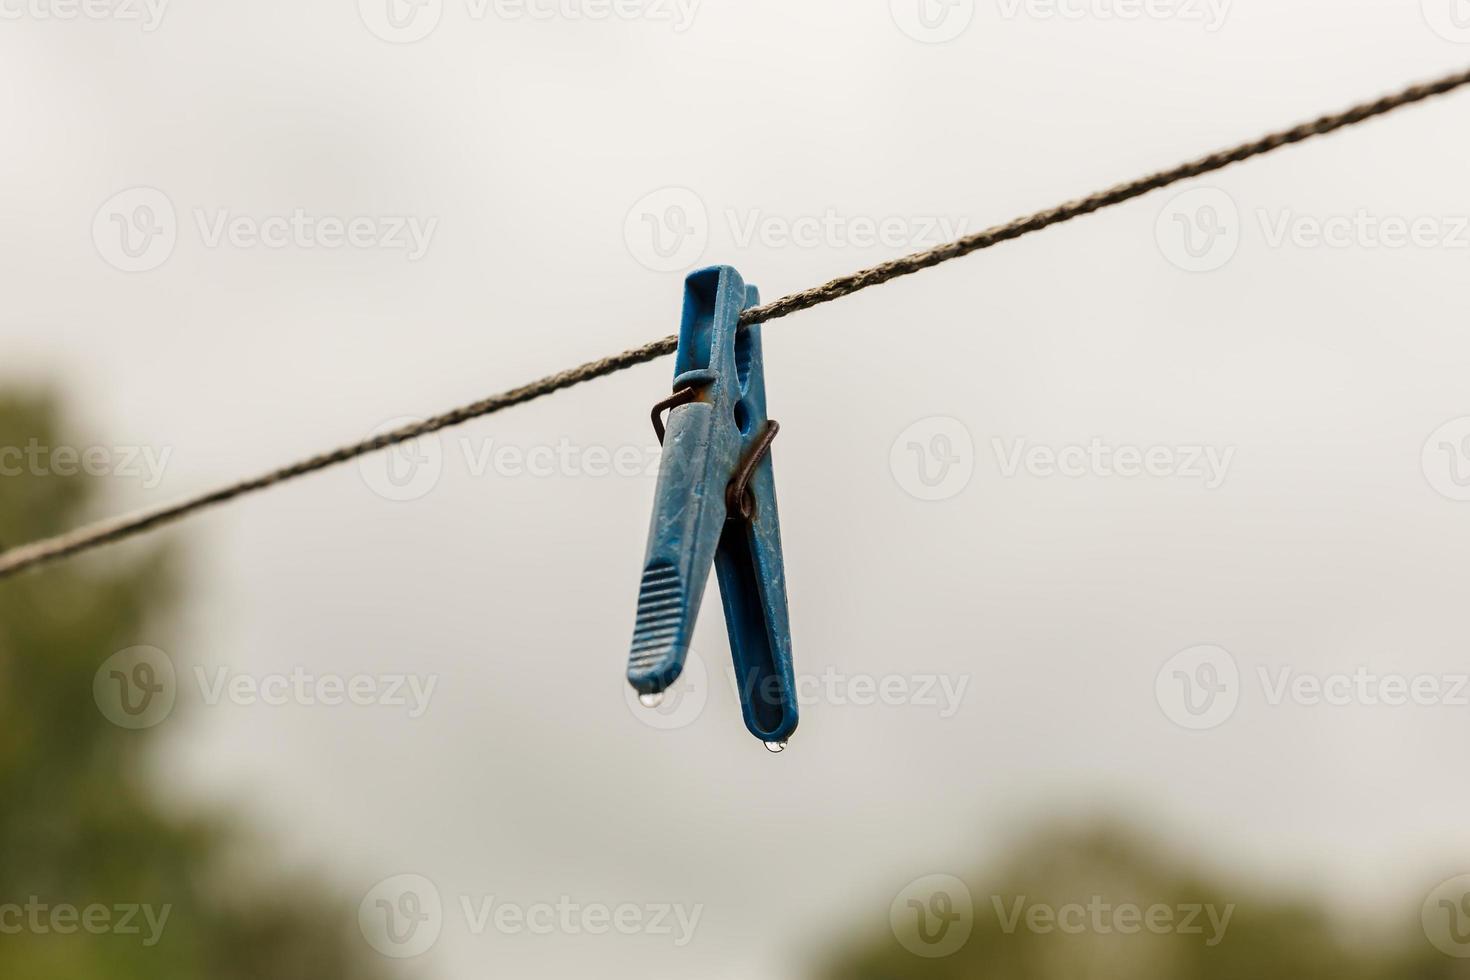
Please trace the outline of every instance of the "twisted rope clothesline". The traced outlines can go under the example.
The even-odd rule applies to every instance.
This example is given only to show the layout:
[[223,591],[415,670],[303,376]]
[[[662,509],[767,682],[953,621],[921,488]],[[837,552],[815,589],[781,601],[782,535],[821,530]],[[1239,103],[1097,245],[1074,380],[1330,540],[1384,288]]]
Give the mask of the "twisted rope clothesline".
[[[1108,207],[1114,206],[1176,183],[1216,171],[1291,144],[1327,134],[1470,84],[1470,69],[1408,87],[1399,92],[1114,187],[947,243],[863,270],[745,311],[740,318],[741,325],[769,322]],[[677,350],[677,336],[669,336],[620,353],[572,368],[416,423],[411,424],[162,507],[87,525],[69,532],[0,552],[0,579],[152,530],[203,510],[440,430],[659,358]]]

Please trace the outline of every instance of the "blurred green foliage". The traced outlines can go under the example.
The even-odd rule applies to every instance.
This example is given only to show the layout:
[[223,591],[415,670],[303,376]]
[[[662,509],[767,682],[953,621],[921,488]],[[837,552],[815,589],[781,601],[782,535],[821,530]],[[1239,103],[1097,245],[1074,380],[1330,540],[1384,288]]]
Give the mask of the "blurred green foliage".
[[[109,723],[93,698],[93,679],[101,664],[115,652],[165,636],[183,585],[176,561],[167,552],[127,549],[0,582],[0,904],[10,908],[0,927],[0,978],[20,980],[365,980],[380,976],[374,956],[355,931],[356,912],[317,886],[270,867],[240,829],[224,818],[178,815],[163,805],[149,769],[157,742],[171,726],[132,732]],[[34,474],[0,476],[0,546],[67,530],[104,504],[98,478]],[[78,445],[59,429],[57,406],[48,396],[0,396],[0,447]],[[61,906],[83,910],[91,906],[146,905],[170,912],[155,945],[145,945],[152,931],[140,915],[135,935],[56,932],[49,914]],[[25,909],[43,907],[41,929],[30,926]]]
[[[1450,958],[1432,946],[1420,925],[1420,907],[1406,908],[1389,922],[1346,925],[1314,901],[1271,897],[1256,884],[1218,880],[1191,868],[1188,858],[1169,853],[1113,823],[1099,823],[1042,830],[1013,852],[994,873],[975,875],[966,882],[973,904],[973,932],[959,950],[941,958],[919,957],[898,940],[899,933],[921,951],[917,908],[837,952],[819,975],[826,980],[1259,980],[1317,978],[1336,980],[1445,980],[1470,978],[1470,960]],[[1152,931],[1118,915],[1123,905],[1172,909],[1172,925]],[[1053,913],[1070,906],[1064,931]],[[931,938],[939,934],[936,918],[927,923]]]

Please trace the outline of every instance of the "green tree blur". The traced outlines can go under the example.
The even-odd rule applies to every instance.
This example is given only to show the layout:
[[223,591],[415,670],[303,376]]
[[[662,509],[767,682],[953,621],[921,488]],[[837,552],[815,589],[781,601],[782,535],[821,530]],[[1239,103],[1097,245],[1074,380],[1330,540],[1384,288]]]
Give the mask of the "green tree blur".
[[[182,592],[182,576],[169,552],[128,550],[0,582],[0,948],[0,977],[21,980],[316,980],[370,980],[382,974],[355,928],[355,908],[263,861],[245,831],[224,817],[175,815],[159,798],[147,768],[161,729],[128,731],[107,721],[93,697],[93,679],[102,663],[115,652],[164,636]],[[30,473],[0,476],[0,548],[66,530],[106,505],[98,478]],[[42,395],[0,396],[0,447],[79,445],[60,429],[56,400]],[[139,932],[119,935],[127,905],[152,907],[153,921],[138,913],[126,927]]]
[[[826,980],[1268,980],[1447,980],[1470,977],[1470,960],[1451,958],[1432,946],[1421,926],[1420,907],[1404,908],[1387,922],[1345,923],[1314,901],[1270,897],[1258,884],[1219,880],[1191,868],[1187,858],[1165,852],[1118,825],[1102,823],[1042,830],[1016,850],[993,873],[972,876],[966,883],[973,900],[973,931],[957,952],[928,959],[909,948],[925,950],[924,927],[931,942],[942,932],[937,914],[921,925],[918,912],[925,907],[954,915],[955,903],[928,905],[934,893],[919,895],[912,917],[906,912],[836,952],[819,975]],[[1143,911],[1157,905],[1171,911],[1174,928],[1158,918],[1156,931],[1117,910],[1126,905]],[[1057,914],[1065,906],[1066,931]]]

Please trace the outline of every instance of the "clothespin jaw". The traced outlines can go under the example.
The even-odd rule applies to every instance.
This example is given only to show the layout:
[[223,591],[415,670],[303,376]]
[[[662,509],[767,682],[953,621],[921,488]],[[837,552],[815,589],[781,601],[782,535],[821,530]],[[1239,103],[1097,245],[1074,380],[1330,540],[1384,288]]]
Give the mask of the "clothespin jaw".
[[[683,668],[711,567],[718,577],[745,722],[750,731],[774,750],[784,746],[798,721],[786,588],[770,445],[780,427],[767,417],[760,326],[739,327],[740,312],[759,303],[758,291],[727,265],[698,270],[687,277],[672,397],[654,407],[654,423],[664,446],[628,668],[628,681],[645,698],[659,695],[676,681]],[[660,416],[670,409],[666,427]]]

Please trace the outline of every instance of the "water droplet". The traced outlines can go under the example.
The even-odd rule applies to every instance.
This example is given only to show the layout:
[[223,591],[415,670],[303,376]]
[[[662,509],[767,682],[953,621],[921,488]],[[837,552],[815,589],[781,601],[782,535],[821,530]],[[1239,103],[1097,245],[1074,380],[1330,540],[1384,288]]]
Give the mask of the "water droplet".
[[784,741],[778,742],[768,742],[764,743],[767,750],[775,755],[781,753],[786,750],[788,743]]
[[639,695],[639,701],[642,706],[646,708],[653,709],[658,707],[664,702],[664,693],[645,693]]

